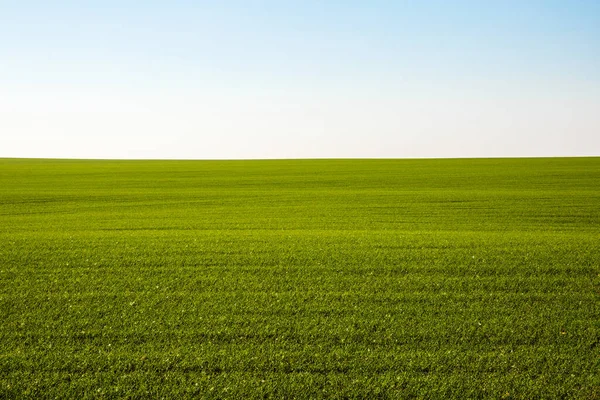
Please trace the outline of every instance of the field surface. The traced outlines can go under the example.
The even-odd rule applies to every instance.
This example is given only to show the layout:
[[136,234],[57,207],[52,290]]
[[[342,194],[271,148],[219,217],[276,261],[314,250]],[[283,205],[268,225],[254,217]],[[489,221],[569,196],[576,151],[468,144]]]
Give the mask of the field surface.
[[206,161],[93,161],[0,159],[0,398],[520,398],[600,398],[600,158],[550,159]]

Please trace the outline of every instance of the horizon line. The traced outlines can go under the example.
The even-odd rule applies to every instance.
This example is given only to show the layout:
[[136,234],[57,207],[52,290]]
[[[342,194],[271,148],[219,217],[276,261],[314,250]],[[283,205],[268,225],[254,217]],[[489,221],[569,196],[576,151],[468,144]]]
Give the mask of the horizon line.
[[497,160],[520,159],[556,159],[579,158],[600,158],[600,155],[570,155],[566,156],[492,156],[470,157],[441,157],[437,156],[427,157],[325,157],[271,158],[168,158],[84,158],[62,157],[6,157],[0,156],[0,160],[35,160],[42,161],[46,160],[51,161],[167,161],[171,162],[176,161],[310,161],[345,160],[349,161],[354,160],[448,160]]

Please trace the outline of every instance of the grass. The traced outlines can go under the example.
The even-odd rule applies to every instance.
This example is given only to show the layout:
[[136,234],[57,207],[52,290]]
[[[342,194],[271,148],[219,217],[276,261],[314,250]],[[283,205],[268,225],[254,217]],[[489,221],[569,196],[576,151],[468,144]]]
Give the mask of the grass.
[[0,398],[439,398],[600,398],[600,158],[553,159],[371,160],[208,161],[100,161],[0,159]]

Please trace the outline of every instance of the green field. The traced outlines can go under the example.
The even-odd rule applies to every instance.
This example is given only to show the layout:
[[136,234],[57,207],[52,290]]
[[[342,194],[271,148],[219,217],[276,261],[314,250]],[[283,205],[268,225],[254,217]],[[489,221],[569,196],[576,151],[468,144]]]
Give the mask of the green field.
[[600,158],[560,158],[552,159],[203,161],[95,161],[0,159],[0,398],[419,398],[600,398]]

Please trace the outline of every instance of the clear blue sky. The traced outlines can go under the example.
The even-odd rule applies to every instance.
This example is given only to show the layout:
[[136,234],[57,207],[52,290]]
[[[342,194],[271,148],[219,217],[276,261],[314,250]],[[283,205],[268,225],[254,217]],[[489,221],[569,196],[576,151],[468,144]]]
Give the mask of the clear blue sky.
[[0,1],[0,157],[157,158],[454,157],[600,155],[600,1],[390,1],[282,1]]

